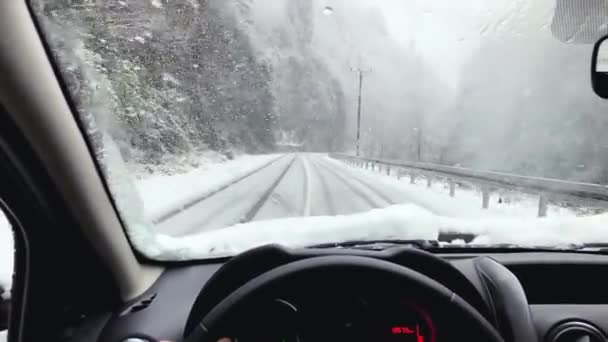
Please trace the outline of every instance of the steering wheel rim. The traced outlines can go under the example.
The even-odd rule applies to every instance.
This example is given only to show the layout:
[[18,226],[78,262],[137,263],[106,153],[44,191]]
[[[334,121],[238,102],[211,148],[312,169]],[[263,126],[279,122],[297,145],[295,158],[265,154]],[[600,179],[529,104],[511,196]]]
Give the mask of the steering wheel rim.
[[355,274],[359,271],[369,275],[371,273],[377,274],[379,278],[389,278],[405,287],[410,287],[427,296],[431,296],[439,304],[449,306],[462,319],[478,329],[485,342],[504,342],[503,338],[497,331],[477,310],[455,293],[436,281],[423,274],[402,266],[386,261],[366,257],[337,255],[316,257],[295,261],[275,268],[252,279],[226,297],[210,310],[184,341],[189,342],[216,342],[216,331],[228,317],[232,317],[250,303],[254,302],[268,290],[294,277],[319,272],[349,271]]

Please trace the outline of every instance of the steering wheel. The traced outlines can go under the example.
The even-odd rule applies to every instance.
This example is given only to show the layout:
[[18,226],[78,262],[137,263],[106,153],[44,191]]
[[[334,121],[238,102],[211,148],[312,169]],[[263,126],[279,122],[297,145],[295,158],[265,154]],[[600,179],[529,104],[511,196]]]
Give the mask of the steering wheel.
[[331,281],[335,285],[337,281],[340,285],[351,287],[363,284],[373,284],[374,291],[405,291],[411,294],[415,294],[418,301],[432,302],[435,308],[448,315],[451,320],[457,320],[459,326],[467,328],[467,336],[475,336],[475,340],[491,342],[505,342],[500,334],[477,310],[456,294],[438,282],[422,274],[402,266],[381,260],[358,256],[335,255],[309,258],[292,262],[275,268],[252,279],[233,292],[212,308],[186,338],[184,342],[215,342],[234,326],[239,324],[239,320],[248,319],[242,315],[255,308],[255,304],[272,297],[281,289],[298,284],[305,291],[308,284]]

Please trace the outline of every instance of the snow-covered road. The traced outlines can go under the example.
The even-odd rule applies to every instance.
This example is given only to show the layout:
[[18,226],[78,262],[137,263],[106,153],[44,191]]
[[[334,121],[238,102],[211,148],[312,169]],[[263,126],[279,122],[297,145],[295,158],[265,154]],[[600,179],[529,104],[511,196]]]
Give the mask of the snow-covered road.
[[152,235],[148,229],[136,230],[136,244],[143,248],[146,255],[159,260],[183,260],[232,255],[257,246],[274,243],[297,247],[348,240],[406,239],[430,239],[453,244],[513,244],[525,246],[563,246],[608,240],[608,230],[605,225],[608,213],[590,216],[580,216],[574,210],[553,205],[549,205],[549,217],[537,218],[537,199],[524,194],[508,193],[491,194],[489,209],[483,209],[481,205],[481,193],[474,188],[458,187],[455,198],[450,196],[448,183],[441,179],[433,179],[432,186],[428,186],[426,178],[411,184],[409,179],[398,178],[395,173],[371,171],[343,163],[324,154],[299,153],[280,156],[231,185],[161,221]]
[[157,226],[157,232],[172,236],[182,236],[221,228],[240,223],[290,217],[347,215],[414,201],[411,195],[373,177],[369,177],[339,162],[328,159],[327,155],[302,153],[285,155],[264,168],[221,191],[160,222]]

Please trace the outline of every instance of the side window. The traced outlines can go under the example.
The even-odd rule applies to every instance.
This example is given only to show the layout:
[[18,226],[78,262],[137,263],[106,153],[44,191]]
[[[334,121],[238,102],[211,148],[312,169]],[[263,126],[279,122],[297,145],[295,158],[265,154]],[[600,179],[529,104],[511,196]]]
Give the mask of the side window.
[[5,342],[7,339],[7,335],[8,317],[10,308],[11,288],[13,268],[14,247],[13,240],[12,230],[4,213],[0,209],[0,342]]

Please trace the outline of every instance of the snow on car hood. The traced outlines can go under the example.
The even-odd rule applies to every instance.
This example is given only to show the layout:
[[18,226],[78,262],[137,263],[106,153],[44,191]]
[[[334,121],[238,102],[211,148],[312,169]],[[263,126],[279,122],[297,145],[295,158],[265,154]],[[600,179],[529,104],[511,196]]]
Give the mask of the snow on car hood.
[[233,255],[248,249],[265,244],[276,243],[293,247],[302,247],[316,244],[352,240],[402,239],[423,239],[436,240],[441,232],[471,233],[477,236],[471,243],[478,244],[494,244],[503,243],[527,246],[538,246],[563,245],[603,241],[608,241],[608,228],[605,224],[608,214],[585,217],[521,218],[490,217],[478,218],[457,218],[438,215],[414,204],[401,204],[350,215],[288,218],[239,224],[222,229],[180,237],[175,237],[147,232],[145,227],[130,235],[135,239],[146,239],[134,242],[139,246],[145,246],[144,253],[150,258],[162,260],[188,260]]

